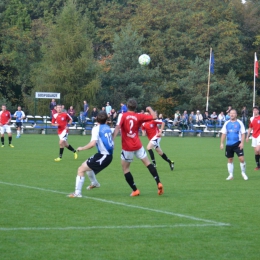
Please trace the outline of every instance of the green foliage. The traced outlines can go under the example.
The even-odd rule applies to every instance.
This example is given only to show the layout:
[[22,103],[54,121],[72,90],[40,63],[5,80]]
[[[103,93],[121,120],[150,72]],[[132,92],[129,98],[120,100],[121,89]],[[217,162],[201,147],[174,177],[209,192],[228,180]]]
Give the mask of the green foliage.
[[76,5],[73,1],[68,1],[60,13],[56,18],[55,24],[50,23],[47,26],[48,33],[42,47],[43,59],[33,72],[32,79],[35,85],[34,91],[42,91],[57,92],[61,93],[62,102],[67,107],[73,105],[78,112],[81,104],[84,99],[90,100],[94,100],[96,92],[99,90],[100,84],[98,77],[99,68],[98,63],[94,60],[93,55],[92,44],[89,36],[92,32],[92,26],[87,16],[80,13]]
[[[115,35],[113,46],[113,56],[108,60],[106,65],[108,69],[104,71],[102,79],[103,79],[102,90],[101,88],[102,97],[100,97],[100,102],[105,103],[108,99],[115,106],[119,108],[121,102],[125,102],[130,98],[135,98],[141,106],[139,108],[146,106],[155,100],[155,95],[160,88],[156,83],[156,77],[158,77],[158,69],[150,69],[149,66],[141,66],[138,62],[138,57],[144,53],[142,46],[143,37],[137,34],[137,32],[133,30],[131,26],[127,26],[122,29],[121,33]],[[102,94],[106,92],[106,96]]]

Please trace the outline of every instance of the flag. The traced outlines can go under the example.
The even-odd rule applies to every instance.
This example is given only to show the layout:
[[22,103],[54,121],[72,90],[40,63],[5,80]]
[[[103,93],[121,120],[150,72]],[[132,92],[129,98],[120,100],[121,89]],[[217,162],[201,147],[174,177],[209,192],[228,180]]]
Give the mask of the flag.
[[210,59],[210,70],[211,74],[214,74],[214,65],[215,61],[214,58],[214,54],[212,51]]
[[255,77],[258,77],[258,71],[259,65],[258,67],[258,62],[257,57],[255,52],[255,67],[254,65],[255,73]]

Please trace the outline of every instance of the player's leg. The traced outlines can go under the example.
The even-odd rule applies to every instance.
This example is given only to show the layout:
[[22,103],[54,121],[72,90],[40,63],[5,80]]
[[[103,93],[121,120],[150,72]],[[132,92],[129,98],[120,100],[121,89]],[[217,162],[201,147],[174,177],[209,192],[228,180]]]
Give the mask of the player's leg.
[[228,162],[227,165],[229,176],[225,179],[228,180],[232,180],[233,178],[233,174],[234,168],[233,159],[234,155],[233,146],[230,146],[226,145],[226,157],[228,158]]
[[167,162],[168,162],[171,170],[175,169],[174,168],[174,161],[170,160],[167,156],[162,150],[160,146],[157,146],[155,149],[160,156]]
[[155,167],[156,167],[156,163],[154,153],[152,149],[154,148],[154,145],[152,141],[149,141],[148,146],[147,144],[147,149],[149,153],[151,160],[154,166]]
[[8,126],[6,126],[6,131],[8,135],[9,145],[9,147],[14,148],[14,146],[12,144],[12,135],[11,128],[8,124]]
[[260,158],[260,154],[257,148],[257,138],[254,138],[252,135],[252,142],[251,146],[254,148],[255,160],[256,164],[256,168],[253,170],[260,170],[260,161],[259,163]]
[[158,190],[158,194],[161,195],[164,193],[163,186],[161,182],[157,171],[153,164],[151,164],[143,147],[137,151],[136,150],[136,154],[135,152],[137,158],[141,159],[141,160],[143,163],[148,169],[151,174],[155,180],[157,184]]
[[17,131],[17,135],[16,138],[19,138],[20,136],[20,130],[21,132],[20,123],[18,122],[16,122]]
[[3,149],[4,145],[4,126],[2,126],[0,127],[1,137],[1,146]]
[[77,159],[78,157],[77,151],[69,144],[67,140],[68,136],[68,133],[67,136],[65,143],[64,141],[64,145],[66,148],[74,153],[74,159]]
[[121,155],[121,164],[122,168],[125,178],[126,181],[131,188],[132,190],[132,194],[131,192],[130,196],[138,196],[140,195],[140,191],[138,190],[134,181],[134,179],[130,171],[130,165],[133,160],[134,152],[130,152],[122,150]]

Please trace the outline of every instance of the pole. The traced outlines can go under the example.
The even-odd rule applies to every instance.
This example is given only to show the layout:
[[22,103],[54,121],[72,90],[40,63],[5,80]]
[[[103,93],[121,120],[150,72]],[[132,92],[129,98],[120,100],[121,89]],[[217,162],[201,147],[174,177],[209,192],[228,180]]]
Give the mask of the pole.
[[256,68],[256,53],[255,51],[254,58],[254,79],[253,94],[253,108],[255,105],[255,86],[256,78],[255,80],[256,76],[255,78],[256,74],[255,76]]
[[207,96],[206,107],[206,111],[208,111],[209,100],[209,96],[210,84],[210,72],[211,62],[212,48],[210,48],[210,53],[209,66],[208,79],[208,83]]

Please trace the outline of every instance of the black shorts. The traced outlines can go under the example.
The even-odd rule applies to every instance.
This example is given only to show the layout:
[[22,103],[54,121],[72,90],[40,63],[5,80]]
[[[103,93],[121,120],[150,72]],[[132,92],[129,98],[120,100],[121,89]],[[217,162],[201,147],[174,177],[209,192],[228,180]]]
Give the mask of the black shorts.
[[99,173],[101,171],[108,166],[111,162],[113,158],[113,156],[111,155],[105,155],[97,153],[93,156],[89,158],[88,159],[86,162],[89,168],[92,169],[95,174]]
[[22,125],[22,122],[16,122],[16,126],[19,127],[23,126]]
[[242,148],[242,151],[239,147],[240,142],[241,143],[240,141],[234,144],[229,146],[230,145],[226,145],[226,154],[225,154],[227,158],[232,158],[234,157],[234,153],[236,153],[238,157],[244,156],[244,152]]

